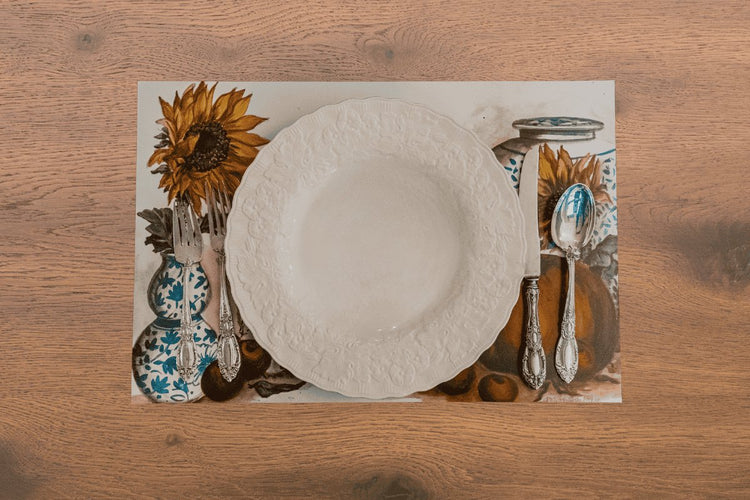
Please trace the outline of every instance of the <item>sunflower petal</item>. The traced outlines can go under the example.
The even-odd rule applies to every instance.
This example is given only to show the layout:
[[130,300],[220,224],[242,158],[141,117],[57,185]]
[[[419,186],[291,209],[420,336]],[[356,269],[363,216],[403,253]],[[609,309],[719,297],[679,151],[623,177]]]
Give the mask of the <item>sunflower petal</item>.
[[191,205],[196,214],[200,214],[202,206],[201,198],[192,188],[191,190],[186,191],[190,200]]
[[259,124],[267,120],[267,118],[263,118],[252,115],[245,115],[237,120],[225,124],[225,128],[228,132],[239,131],[244,131],[249,130],[255,128]]
[[163,115],[165,119],[170,120],[172,119],[173,115],[173,109],[174,109],[170,104],[160,97],[159,98],[159,102],[161,106],[162,112]]
[[221,119],[224,114],[227,110],[227,107],[230,101],[231,93],[228,92],[218,97],[212,108],[211,117],[211,121],[217,121]]
[[553,167],[554,161],[550,161],[549,157],[543,149],[544,148],[540,147],[539,164],[539,184],[541,185],[543,181],[550,181],[554,179],[554,171]]
[[264,145],[270,142],[269,140],[258,135],[253,133],[237,132],[230,132],[228,135],[230,142],[236,142],[243,145],[255,147]]
[[187,129],[184,114],[180,108],[175,108],[175,113],[173,122],[175,127],[176,138],[175,142],[179,142],[185,135]]
[[197,142],[199,137],[198,135],[192,135],[185,138],[176,145],[174,149],[173,155],[179,158],[183,159],[188,156],[192,153]]
[[556,172],[558,180],[564,184],[564,185],[568,185],[569,181],[569,172],[568,168],[565,164],[564,160],[562,158],[558,158]]
[[[245,163],[242,163],[237,160],[231,161],[226,161],[222,163],[221,168],[224,170],[238,174],[242,175],[247,169],[249,165]],[[218,168],[214,170],[219,170]]]
[[230,112],[234,107],[234,103],[240,100],[245,92],[244,90],[237,90],[237,87],[235,87],[225,94],[222,94],[227,96],[227,107]]
[[602,180],[601,178],[602,174],[601,169],[602,164],[599,158],[594,157],[595,161],[592,160],[591,176],[592,182],[596,182],[597,184],[601,184]]
[[195,89],[195,84],[191,84],[184,90],[182,98],[179,105],[184,106],[186,103],[186,101],[192,101]]
[[192,182],[191,176],[188,171],[183,170],[183,175],[179,176],[178,186],[181,193],[185,193],[190,189]]
[[586,154],[585,156],[578,159],[573,166],[573,172],[575,177],[583,178],[586,175],[585,170],[591,159],[591,154]]
[[258,153],[257,149],[253,147],[238,146],[234,145],[230,145],[230,150],[228,158],[237,158],[241,163],[248,164],[252,162],[256,157]]
[[190,93],[186,92],[183,96],[180,107],[183,113],[191,110],[194,104],[195,98],[193,91],[190,88]]
[[553,171],[556,170],[556,164],[557,160],[554,152],[546,142],[543,146],[543,150],[540,151],[540,156],[544,156],[545,158],[553,169]]
[[228,94],[227,106],[225,111],[221,116],[216,118],[222,123],[226,121],[227,117],[231,114],[236,102],[241,99],[244,93],[244,90],[238,90],[234,87]]
[[209,89],[206,85],[203,94],[205,97],[202,108],[200,110],[200,114],[203,122],[209,122],[213,105],[213,96],[214,88]]
[[195,123],[204,123],[207,119],[206,109],[207,103],[207,97],[202,87],[199,87],[198,91],[196,91],[195,100],[193,105],[194,119]]
[[590,186],[592,186],[595,181],[597,177],[598,163],[596,157],[592,156],[584,165],[586,158],[581,162],[580,173],[583,182]]
[[196,182],[193,182],[190,187],[197,196],[205,199],[206,194],[204,188],[206,175],[201,175],[196,180]]
[[184,136],[192,126],[196,123],[194,113],[194,109],[193,105],[183,109],[183,123],[184,129],[180,130],[183,135],[180,137],[184,137]]
[[235,102],[233,107],[229,109],[225,119],[226,122],[231,122],[236,120],[242,117],[247,111],[252,94],[248,95],[248,96],[241,98]]
[[551,195],[553,191],[552,191],[550,183],[549,183],[545,181],[540,181],[538,184],[538,197],[547,197]]
[[233,175],[229,175],[224,178],[224,185],[227,189],[228,194],[233,195],[235,191],[239,185],[239,180],[237,176]]
[[597,203],[605,203],[607,202],[612,203],[612,199],[606,189],[602,188],[598,188],[600,189],[593,190],[594,198]]
[[205,92],[205,84],[202,80],[196,87],[194,93],[193,92],[194,103],[195,101],[196,103],[200,96],[204,94]]
[[171,144],[175,144],[178,142],[177,135],[177,131],[174,124],[171,120],[161,119],[156,122],[161,125],[167,129],[167,133]]
[[[172,201],[179,193],[176,184],[171,184],[168,189],[168,203]],[[167,190],[166,187],[165,190]]]
[[147,164],[150,168],[153,164],[161,163],[170,151],[170,150],[165,148],[163,149],[156,149],[149,159]]
[[572,167],[573,163],[569,154],[564,148],[565,147],[561,146],[560,147],[558,158],[562,161],[562,164],[570,170],[572,170]]
[[215,82],[213,86],[209,89],[208,88],[207,97],[208,104],[209,110],[207,111],[211,111],[210,109],[212,105],[213,101],[214,94],[216,87],[218,84],[218,82]]

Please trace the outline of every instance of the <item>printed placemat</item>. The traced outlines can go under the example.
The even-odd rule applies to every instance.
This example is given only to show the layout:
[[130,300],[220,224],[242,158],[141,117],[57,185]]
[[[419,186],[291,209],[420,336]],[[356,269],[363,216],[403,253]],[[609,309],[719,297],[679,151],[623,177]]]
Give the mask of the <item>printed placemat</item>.
[[[621,402],[619,329],[614,81],[586,82],[216,82],[140,82],[138,88],[138,131],[136,191],[136,243],[131,396],[134,402],[240,401],[245,402],[334,402],[367,401],[324,391],[295,377],[259,346],[233,306],[234,328],[239,335],[240,370],[231,382],[227,382],[217,361],[220,321],[220,276],[217,252],[211,249],[207,208],[211,193],[223,191],[230,197],[258,153],[279,131],[322,106],[354,98],[385,97],[423,105],[474,132],[493,151],[513,187],[518,190],[525,156],[532,150],[539,153],[538,205],[541,263],[539,312],[543,350],[546,354],[547,377],[539,389],[528,388],[520,374],[524,311],[522,291],[509,320],[492,345],[473,365],[433,389],[403,398],[376,401],[424,402],[434,400],[462,401]],[[576,337],[578,348],[578,372],[571,383],[564,382],[555,371],[554,355],[562,321],[568,271],[563,255],[552,240],[550,223],[555,206],[565,189],[578,182],[588,186],[597,204],[593,234],[576,265]],[[204,244],[200,263],[183,276],[183,265],[174,254],[172,230],[174,199],[183,198],[196,210]],[[189,324],[194,346],[194,370],[184,377],[179,374],[177,357],[181,326]],[[184,299],[190,310],[189,319],[182,315]]]

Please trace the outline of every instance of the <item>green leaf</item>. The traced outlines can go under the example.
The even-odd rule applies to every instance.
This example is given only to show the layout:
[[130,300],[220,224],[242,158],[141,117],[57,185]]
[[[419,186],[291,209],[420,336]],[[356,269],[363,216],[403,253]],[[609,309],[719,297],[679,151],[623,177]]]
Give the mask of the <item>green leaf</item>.
[[[145,245],[152,245],[154,253],[173,253],[172,218],[172,209],[168,207],[161,208],[147,209],[137,213],[138,216],[146,220],[149,224],[146,228],[150,235],[145,239]],[[202,233],[209,233],[207,214],[200,217],[200,227]]]
[[150,235],[145,240],[145,245],[153,245],[153,251],[157,253],[169,253],[173,252],[172,230],[172,210],[168,207],[162,208],[146,209],[136,214],[150,223],[146,228]]

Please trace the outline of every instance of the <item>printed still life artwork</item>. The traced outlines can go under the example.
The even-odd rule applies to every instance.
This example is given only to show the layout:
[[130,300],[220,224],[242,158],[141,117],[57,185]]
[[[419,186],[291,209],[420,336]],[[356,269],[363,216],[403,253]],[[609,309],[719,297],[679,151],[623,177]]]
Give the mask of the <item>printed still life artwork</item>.
[[136,196],[136,239],[131,397],[135,403],[231,402],[621,402],[619,327],[614,82],[139,82]]

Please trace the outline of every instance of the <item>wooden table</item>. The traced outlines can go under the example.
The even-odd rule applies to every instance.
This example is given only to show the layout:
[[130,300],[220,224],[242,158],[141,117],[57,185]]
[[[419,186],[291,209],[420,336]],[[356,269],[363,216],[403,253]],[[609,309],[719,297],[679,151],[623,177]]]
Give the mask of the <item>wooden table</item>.
[[[7,372],[0,388],[0,497],[118,496],[299,498],[491,498],[525,496],[750,496],[750,395],[745,357],[750,327],[750,192],[747,149],[750,136],[750,5],[746,2],[543,2],[533,6],[446,2],[362,2],[345,8],[332,1],[150,6],[134,2],[4,2],[0,8],[0,133],[1,150],[0,310],[5,318],[0,346]],[[131,405],[130,378],[137,80],[193,80],[197,78],[228,80],[499,80],[616,79],[620,217],[620,269],[624,404],[243,405]]]

